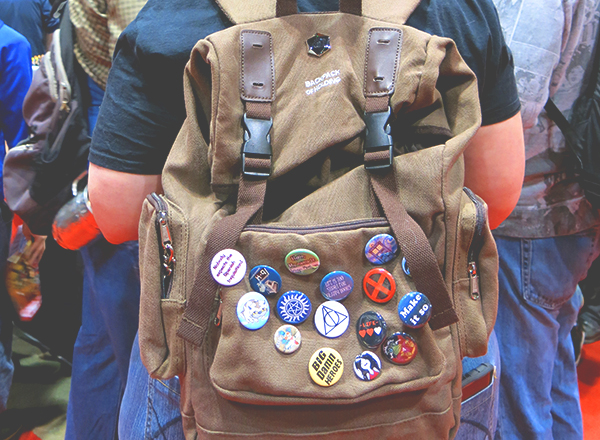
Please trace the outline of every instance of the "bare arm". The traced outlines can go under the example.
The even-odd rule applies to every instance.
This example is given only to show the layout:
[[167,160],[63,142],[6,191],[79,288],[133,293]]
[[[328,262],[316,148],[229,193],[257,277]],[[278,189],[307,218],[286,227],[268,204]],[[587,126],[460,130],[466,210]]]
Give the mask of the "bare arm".
[[95,219],[106,240],[114,244],[122,243],[126,241],[138,239],[138,226],[143,202],[146,196],[153,192],[162,193],[160,175],[140,175],[114,171],[90,163],[88,189],[90,201]]
[[471,189],[488,203],[490,228],[495,229],[510,214],[516,205],[519,198],[523,182],[525,165],[523,130],[520,112],[511,118],[499,123],[481,127],[471,141],[465,152],[465,185]]

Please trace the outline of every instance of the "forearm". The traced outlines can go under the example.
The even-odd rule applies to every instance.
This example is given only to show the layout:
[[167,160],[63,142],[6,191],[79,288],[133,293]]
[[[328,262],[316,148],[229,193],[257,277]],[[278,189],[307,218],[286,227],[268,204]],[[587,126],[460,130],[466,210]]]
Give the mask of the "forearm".
[[90,201],[95,219],[106,240],[114,244],[118,244],[127,241],[138,239],[138,227],[142,204],[146,196],[153,192],[162,193],[160,175],[139,175],[116,171],[90,164],[88,188]]

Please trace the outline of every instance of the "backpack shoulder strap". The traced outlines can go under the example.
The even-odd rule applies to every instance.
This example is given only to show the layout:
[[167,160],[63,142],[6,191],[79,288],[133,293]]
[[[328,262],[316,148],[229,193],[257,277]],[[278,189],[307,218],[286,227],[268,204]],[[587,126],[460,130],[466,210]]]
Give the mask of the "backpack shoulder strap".
[[[295,9],[296,0],[216,0],[216,2],[224,13],[233,24],[238,24],[254,22],[268,19],[276,17],[278,10],[289,10],[289,8]],[[340,0],[348,5],[350,9],[362,11],[362,15],[371,18],[396,24],[404,24],[419,4],[421,0],[406,0],[402,1],[394,0],[363,1],[359,0]]]

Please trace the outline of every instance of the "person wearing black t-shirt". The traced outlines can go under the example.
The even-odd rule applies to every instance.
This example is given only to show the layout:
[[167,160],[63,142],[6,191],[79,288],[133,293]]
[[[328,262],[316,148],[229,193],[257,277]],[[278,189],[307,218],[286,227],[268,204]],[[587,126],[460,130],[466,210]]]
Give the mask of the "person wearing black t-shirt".
[[[94,215],[106,239],[115,244],[137,239],[139,219],[143,200],[151,192],[161,193],[160,175],[167,156],[185,117],[183,94],[183,72],[192,48],[198,40],[231,25],[216,3],[210,0],[150,0],[120,37],[92,142],[90,157],[89,193]],[[524,158],[520,105],[514,78],[511,54],[503,39],[495,8],[490,0],[423,0],[406,24],[433,34],[453,38],[462,56],[477,76],[482,110],[482,127],[472,140],[465,154],[466,184],[488,203],[490,224],[493,229],[511,212],[519,196],[523,176]],[[146,429],[147,438],[156,438],[153,433],[170,438],[182,438],[181,425],[176,421],[179,386],[176,378],[166,382],[151,381],[141,364],[138,347],[134,345],[127,387],[122,406],[119,433],[121,439],[140,438],[139,429]],[[338,9],[337,1],[300,0],[299,11],[306,12]],[[149,407],[140,409],[143,394],[147,394]],[[494,429],[495,419],[488,427],[488,420],[483,420],[484,429]]]

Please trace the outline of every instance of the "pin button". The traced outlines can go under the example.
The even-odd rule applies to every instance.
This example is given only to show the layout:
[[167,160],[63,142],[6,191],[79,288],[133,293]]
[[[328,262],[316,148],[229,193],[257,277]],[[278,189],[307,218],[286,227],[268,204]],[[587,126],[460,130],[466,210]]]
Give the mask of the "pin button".
[[357,334],[360,342],[367,347],[371,348],[375,348],[379,346],[385,338],[387,331],[387,325],[383,317],[379,313],[372,311],[367,311],[360,316],[357,322]]
[[367,243],[365,247],[365,254],[367,259],[374,264],[383,264],[388,262],[394,258],[398,248],[398,246],[394,237],[388,234],[380,234],[371,238]]
[[385,303],[391,300],[396,290],[396,284],[394,279],[390,272],[382,268],[376,268],[368,271],[363,280],[363,288],[367,297],[373,301],[379,303]]
[[354,372],[358,378],[364,381],[369,381],[373,380],[378,377],[381,372],[381,361],[378,356],[374,353],[369,351],[365,351],[359,355],[355,358],[354,365]]
[[327,301],[319,306],[315,312],[314,323],[317,330],[322,336],[329,338],[336,338],[342,335],[347,330],[350,321],[348,311],[341,303],[334,301]]
[[318,350],[313,354],[309,361],[308,367],[310,376],[315,383],[321,386],[326,387],[331,386],[338,382],[343,373],[344,367],[344,363],[340,354],[334,349],[325,347]]
[[354,286],[354,282],[352,278],[348,273],[341,271],[333,271],[325,276],[320,283],[320,291],[325,299],[335,301],[340,301],[346,298],[352,291]]
[[415,357],[417,353],[417,345],[413,338],[409,334],[402,332],[397,332],[389,336],[384,342],[382,346],[382,351],[385,357],[390,361],[397,364],[404,365],[410,363]]
[[406,258],[404,256],[402,259],[402,268],[405,274],[410,277],[411,275]]
[[293,353],[300,347],[302,339],[300,331],[292,325],[287,324],[280,327],[277,330],[274,335],[274,342],[276,349],[282,353],[287,354]]
[[237,316],[241,324],[249,330],[256,330],[261,328],[265,325],[269,318],[270,308],[269,304],[264,296],[256,292],[249,292],[242,296],[238,302],[237,307]]
[[282,279],[278,272],[270,266],[262,265],[257,265],[250,271],[249,280],[250,284],[253,290],[266,296],[273,296],[277,294],[281,287]]
[[285,258],[285,263],[290,272],[299,275],[309,275],[315,272],[320,267],[320,260],[316,253],[306,249],[296,249],[287,254]]
[[428,321],[431,315],[431,303],[425,295],[419,292],[409,292],[400,299],[398,306],[398,313],[401,320],[405,325],[411,328],[419,328],[424,326]]
[[277,302],[276,309],[279,316],[283,321],[289,324],[299,324],[305,321],[309,316],[312,310],[312,306],[310,300],[304,293],[297,291],[288,291],[281,296]]
[[242,254],[236,250],[232,249],[224,249],[216,254],[211,261],[211,274],[218,284],[228,287],[238,284],[245,276],[246,272],[246,261]]

